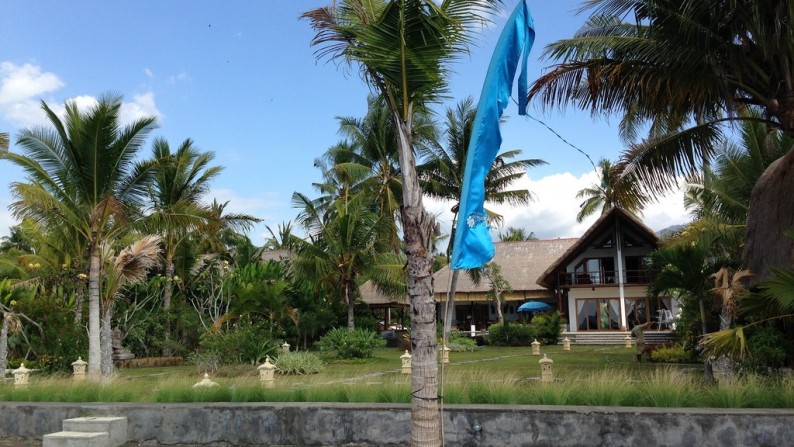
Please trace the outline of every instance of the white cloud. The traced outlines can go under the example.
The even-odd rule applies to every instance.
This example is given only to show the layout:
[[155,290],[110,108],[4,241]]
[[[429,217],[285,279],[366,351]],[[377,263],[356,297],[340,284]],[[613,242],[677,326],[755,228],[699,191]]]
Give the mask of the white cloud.
[[[27,128],[48,124],[40,103],[42,95],[61,89],[65,84],[56,74],[42,71],[41,67],[30,64],[19,66],[9,62],[0,62],[0,114],[2,118],[20,128]],[[125,101],[122,105],[120,117],[122,124],[129,123],[136,119],[146,116],[159,116],[160,113],[156,106],[154,94],[150,92],[134,95],[131,102]],[[77,103],[79,110],[85,110],[97,104],[97,100],[94,96],[86,95],[80,95],[69,99]],[[65,109],[63,102],[47,99],[48,106],[59,116],[63,116]],[[151,71],[146,69],[147,75],[151,75]]]
[[189,75],[185,72],[182,72],[177,75],[170,76],[167,81],[171,84],[175,84],[178,82],[188,81],[190,79]]
[[149,78],[153,78],[155,77],[153,73],[149,68],[145,68],[144,70],[144,74]]
[[66,85],[56,74],[42,71],[40,67],[31,64],[17,65],[6,61],[0,63],[0,115],[7,121],[19,127],[30,127],[44,123],[44,115],[41,110],[39,101],[40,95],[53,92]]
[[65,85],[54,73],[42,72],[40,67],[28,63],[21,66],[18,66],[10,62],[2,62],[0,65],[0,106],[26,101],[43,94],[57,90]]
[[154,92],[146,92],[148,93],[138,94],[133,96],[133,102],[123,102],[120,112],[120,121],[123,123],[130,123],[141,118],[155,116],[160,117],[162,116],[155,103]]
[[[587,218],[581,223],[575,222],[581,200],[575,197],[578,191],[595,183],[598,179],[596,172],[589,172],[578,177],[566,172],[535,179],[525,176],[514,184],[514,189],[527,189],[535,194],[536,200],[525,206],[497,205],[486,204],[486,208],[504,216],[503,228],[510,227],[522,228],[542,239],[573,237],[580,237],[599,216],[594,215]],[[691,220],[683,205],[683,192],[679,191],[661,198],[659,202],[652,204],[645,209],[640,217],[646,225],[656,232],[671,225],[684,224]],[[442,232],[448,234],[451,227],[452,214],[450,209],[454,203],[428,199],[424,199],[428,211],[435,214],[442,227]],[[498,230],[491,232],[496,240]]]

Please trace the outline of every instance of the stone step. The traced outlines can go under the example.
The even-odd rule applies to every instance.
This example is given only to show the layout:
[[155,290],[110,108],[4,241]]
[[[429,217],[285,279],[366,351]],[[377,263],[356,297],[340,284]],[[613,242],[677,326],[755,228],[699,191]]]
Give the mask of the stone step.
[[86,432],[62,431],[55,433],[47,434],[43,436],[43,447],[105,447],[109,446],[109,434],[106,432]]
[[124,445],[128,439],[127,417],[102,416],[94,417],[82,417],[63,420],[63,430],[71,432],[104,432],[108,434],[108,447],[116,447]]

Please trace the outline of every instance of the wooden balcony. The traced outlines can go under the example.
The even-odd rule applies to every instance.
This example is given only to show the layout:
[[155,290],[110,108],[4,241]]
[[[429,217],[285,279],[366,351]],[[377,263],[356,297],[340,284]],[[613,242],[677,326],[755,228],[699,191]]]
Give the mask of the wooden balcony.
[[[558,275],[558,285],[565,287],[592,287],[615,286],[618,284],[618,280],[617,271],[604,271],[600,272],[579,273],[569,272],[560,272]],[[659,270],[644,269],[642,270],[624,270],[625,285],[649,285],[654,279]]]

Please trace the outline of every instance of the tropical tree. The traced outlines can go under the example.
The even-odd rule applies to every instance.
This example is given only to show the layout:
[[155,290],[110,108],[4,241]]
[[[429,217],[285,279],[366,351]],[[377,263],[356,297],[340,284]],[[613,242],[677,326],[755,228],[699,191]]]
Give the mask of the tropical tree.
[[5,149],[6,151],[9,147],[9,134],[0,132],[0,149]]
[[500,231],[498,236],[500,241],[504,242],[513,241],[521,241],[538,240],[534,232],[527,233],[524,228],[507,227],[504,232]]
[[0,369],[4,377],[7,366],[8,348],[8,338],[9,334],[15,334],[22,331],[22,321],[26,320],[31,323],[36,324],[25,315],[18,312],[14,308],[23,295],[33,296],[34,292],[34,288],[21,284],[15,284],[9,279],[4,279],[0,281],[0,316],[2,319],[2,325],[0,325]]
[[634,214],[639,213],[649,200],[640,189],[635,178],[622,175],[625,166],[619,163],[615,165],[607,159],[601,159],[598,164],[600,175],[599,183],[578,191],[576,198],[585,200],[580,204],[580,211],[577,215],[577,222],[581,222],[587,217],[595,213],[600,209],[602,215],[611,209],[617,207]]
[[32,252],[32,247],[30,242],[25,234],[21,225],[15,225],[9,228],[9,235],[7,236],[0,237],[0,252],[8,252],[15,249],[18,252],[25,252],[29,253]]
[[231,253],[239,244],[245,244],[246,239],[240,234],[249,230],[255,223],[262,222],[259,218],[243,213],[226,212],[229,201],[221,203],[214,199],[212,203],[207,210],[207,219],[199,224],[197,228],[198,249],[200,253],[212,253],[231,258]]
[[369,196],[361,194],[352,197],[346,202],[336,202],[333,212],[322,213],[305,195],[296,192],[293,196],[293,204],[302,209],[298,218],[308,233],[307,241],[296,237],[293,243],[297,250],[297,257],[292,260],[292,267],[298,276],[309,279],[323,288],[341,297],[347,309],[347,326],[350,331],[355,330],[355,300],[359,294],[358,287],[364,278],[371,278],[380,290],[391,293],[402,283],[404,261],[400,255],[393,253],[388,245],[393,222],[390,217],[379,215]]
[[100,377],[100,304],[101,244],[115,239],[129,229],[130,222],[137,220],[152,171],[152,162],[136,161],[138,153],[156,122],[154,117],[141,118],[123,127],[119,120],[122,97],[107,94],[85,112],[80,110],[74,101],[67,102],[63,121],[47,104],[42,102],[42,107],[52,128],[22,129],[18,142],[24,154],[0,151],[0,159],[6,159],[23,168],[28,177],[26,182],[13,182],[11,188],[16,200],[10,206],[16,217],[31,220],[46,228],[69,227],[71,232],[87,242],[89,263],[88,272],[89,330],[88,377],[95,380]]
[[219,166],[209,166],[214,157],[213,152],[201,152],[194,145],[192,140],[186,138],[173,154],[167,140],[157,138],[153,145],[153,157],[157,164],[150,191],[152,209],[147,218],[149,230],[160,235],[164,249],[164,262],[166,283],[163,292],[163,308],[170,308],[173,291],[174,259],[177,248],[189,236],[192,229],[207,221],[208,211],[200,204],[203,197],[209,190],[211,180],[218,176],[223,168]]
[[[582,6],[593,14],[573,38],[559,41],[547,47],[544,54],[559,63],[534,83],[528,96],[549,107],[571,105],[597,113],[623,113],[622,131],[629,139],[647,126],[651,131],[645,140],[632,146],[623,156],[628,163],[626,174],[635,176],[656,193],[671,188],[679,177],[698,170],[700,164],[714,153],[724,123],[731,121],[759,121],[770,129],[778,129],[791,137],[794,131],[794,28],[784,25],[794,19],[794,7],[790,1],[716,0],[589,0]],[[794,226],[794,212],[787,192],[794,190],[794,176],[787,175],[794,164],[794,152],[790,152],[779,161],[769,165],[754,185],[742,261],[763,280],[774,266],[787,266],[791,264],[792,242],[783,237],[783,232]],[[748,108],[760,112],[760,118],[744,113]]]
[[[705,234],[693,240],[684,243],[673,241],[667,246],[661,247],[650,254],[651,261],[653,268],[659,271],[648,290],[648,296],[657,297],[663,294],[677,295],[682,302],[684,315],[690,319],[694,309],[699,314],[700,334],[704,336],[709,333],[709,326],[711,305],[713,301],[712,282],[713,274],[723,267],[730,264],[730,260],[719,259],[713,251],[717,241],[713,235]],[[710,358],[704,358],[706,366],[704,373],[706,382],[710,384],[713,379]]]
[[398,135],[399,161],[402,177],[402,199],[401,218],[405,248],[408,258],[406,269],[412,319],[412,423],[411,436],[413,445],[439,445],[440,431],[437,396],[437,353],[435,307],[433,296],[431,235],[435,226],[432,218],[425,210],[422,201],[422,192],[415,169],[413,126],[415,116],[430,103],[437,101],[446,88],[450,63],[466,51],[475,27],[482,24],[484,14],[496,10],[500,0],[447,0],[441,3],[430,0],[342,0],[330,6],[308,11],[301,16],[308,19],[316,33],[311,45],[319,46],[318,57],[357,63],[364,79],[387,103]]
[[[455,108],[448,109],[446,113],[446,146],[437,145],[428,147],[423,153],[426,160],[418,169],[420,181],[426,193],[431,197],[454,201],[452,234],[450,238],[454,242],[455,225],[462,189],[467,155],[476,113],[476,109],[471,98],[462,100]],[[544,164],[544,161],[537,159],[514,159],[521,154],[521,150],[510,150],[497,155],[485,180],[485,202],[498,204],[527,205],[533,197],[529,190],[515,189],[507,189],[515,182],[525,175],[527,169]],[[450,332],[454,306],[454,298],[460,270],[453,270],[448,296],[444,330],[445,337]],[[500,223],[502,218],[499,214],[486,209],[490,223]],[[453,246],[448,244],[447,255],[450,256]]]
[[116,255],[106,246],[102,247],[104,251],[103,256],[105,273],[102,294],[102,353],[101,370],[103,377],[110,377],[112,373],[112,319],[115,300],[120,297],[123,291],[127,287],[144,282],[150,269],[159,264],[160,242],[159,236],[145,236],[127,247]]

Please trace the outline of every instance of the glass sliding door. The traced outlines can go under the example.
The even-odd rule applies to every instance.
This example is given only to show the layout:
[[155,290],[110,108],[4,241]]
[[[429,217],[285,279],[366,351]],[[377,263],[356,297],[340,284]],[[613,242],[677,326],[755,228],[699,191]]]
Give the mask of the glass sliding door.
[[582,331],[618,330],[620,318],[619,308],[619,299],[615,298],[607,299],[576,299],[576,312],[577,330]]

